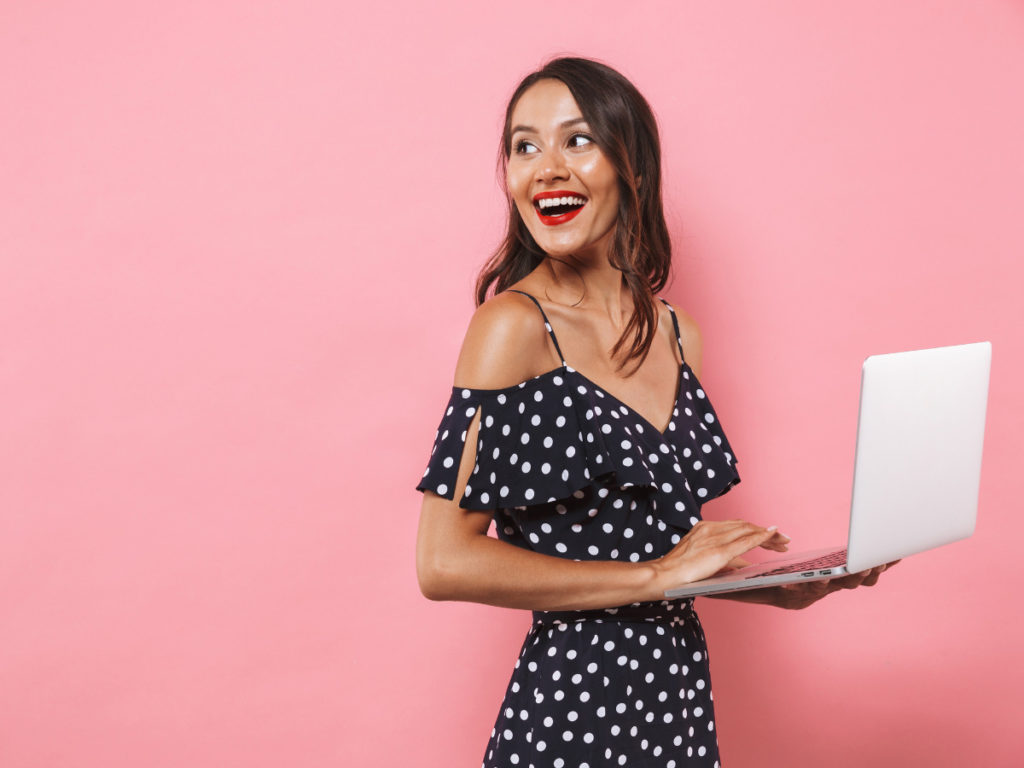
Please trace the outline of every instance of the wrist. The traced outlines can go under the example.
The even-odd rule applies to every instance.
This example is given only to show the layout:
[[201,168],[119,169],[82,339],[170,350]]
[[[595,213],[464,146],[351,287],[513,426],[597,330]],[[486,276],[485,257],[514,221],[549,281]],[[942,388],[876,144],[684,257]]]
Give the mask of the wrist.
[[669,587],[665,583],[665,573],[659,559],[643,562],[636,564],[640,573],[640,585],[641,601],[656,601],[664,599],[664,592]]

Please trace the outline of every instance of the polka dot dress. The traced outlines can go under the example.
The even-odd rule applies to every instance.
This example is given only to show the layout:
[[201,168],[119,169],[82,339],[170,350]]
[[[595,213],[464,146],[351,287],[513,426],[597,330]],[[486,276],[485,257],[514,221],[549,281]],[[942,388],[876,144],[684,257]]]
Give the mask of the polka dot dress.
[[[701,505],[739,483],[735,459],[709,400],[685,361],[680,365],[678,393],[670,422],[664,432],[561,360],[562,366],[514,386],[493,390],[455,388],[438,430],[428,466],[418,487],[453,500],[459,462],[470,423],[480,411],[476,463],[459,504],[465,509],[493,511],[500,539],[525,549],[577,560],[647,561],[667,553],[700,518]],[[484,755],[483,768],[575,768],[719,766],[719,760],[705,639],[691,599],[642,603],[601,610],[552,612],[535,611]],[[561,351],[546,315],[544,322],[561,359]],[[671,312],[681,355],[678,318]]]

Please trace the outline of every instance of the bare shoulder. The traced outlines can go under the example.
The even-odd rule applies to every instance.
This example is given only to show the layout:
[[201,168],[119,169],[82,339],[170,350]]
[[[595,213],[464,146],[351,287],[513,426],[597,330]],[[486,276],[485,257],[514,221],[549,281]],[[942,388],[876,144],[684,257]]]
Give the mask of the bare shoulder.
[[699,378],[701,374],[702,353],[703,349],[701,331],[695,318],[679,306],[672,304],[672,308],[678,321],[685,359],[689,366]]
[[498,389],[514,385],[553,368],[559,361],[555,355],[540,312],[530,299],[518,293],[505,292],[493,297],[477,308],[469,324],[455,372],[454,386],[476,389]]

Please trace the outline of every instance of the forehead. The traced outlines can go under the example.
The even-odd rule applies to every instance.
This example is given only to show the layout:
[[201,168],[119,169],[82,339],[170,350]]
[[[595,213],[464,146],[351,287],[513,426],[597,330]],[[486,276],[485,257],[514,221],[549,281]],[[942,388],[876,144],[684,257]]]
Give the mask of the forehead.
[[556,127],[567,121],[581,118],[582,114],[568,87],[561,81],[553,79],[545,79],[539,81],[526,90],[519,99],[513,110],[511,124],[513,129],[518,126],[528,126],[538,129]]

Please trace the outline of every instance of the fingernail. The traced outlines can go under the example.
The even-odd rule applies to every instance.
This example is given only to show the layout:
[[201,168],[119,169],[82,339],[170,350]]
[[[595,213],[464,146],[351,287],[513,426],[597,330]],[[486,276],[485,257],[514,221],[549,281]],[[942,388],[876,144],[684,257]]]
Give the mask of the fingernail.
[[787,535],[783,533],[780,530],[779,534],[788,540],[791,540],[791,538]]
[[777,526],[776,526],[772,525],[774,526],[769,526],[766,530],[770,532],[773,532],[777,530]]

